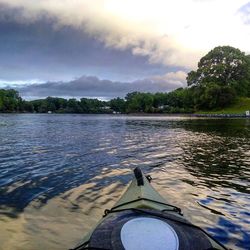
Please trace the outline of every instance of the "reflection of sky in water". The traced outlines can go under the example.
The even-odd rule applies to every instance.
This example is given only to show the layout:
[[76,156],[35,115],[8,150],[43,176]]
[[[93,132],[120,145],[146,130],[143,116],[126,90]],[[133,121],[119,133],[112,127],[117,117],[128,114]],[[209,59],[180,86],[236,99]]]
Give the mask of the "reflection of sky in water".
[[46,248],[59,249],[72,246],[101,216],[104,209],[112,206],[132,177],[130,170],[139,165],[154,178],[153,184],[168,201],[182,208],[186,217],[196,224],[204,228],[222,242],[235,249],[246,249],[250,244],[250,184],[250,120],[234,120],[146,117],[60,115],[0,115],[0,194],[1,218],[0,241],[6,249],[41,249]]

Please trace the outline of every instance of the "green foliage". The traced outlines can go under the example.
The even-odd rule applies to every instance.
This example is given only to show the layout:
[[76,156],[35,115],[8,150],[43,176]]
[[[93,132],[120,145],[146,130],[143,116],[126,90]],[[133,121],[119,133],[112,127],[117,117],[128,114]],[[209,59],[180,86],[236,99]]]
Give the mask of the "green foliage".
[[223,108],[233,103],[237,96],[250,96],[250,55],[247,56],[238,49],[228,46],[219,47],[218,46],[212,50],[199,61],[197,71],[192,71],[188,73],[187,80],[188,86],[192,86],[194,105],[196,109],[204,109]]
[[46,113],[50,111],[52,112],[61,113],[109,113],[111,112],[109,108],[107,108],[107,103],[99,100],[97,99],[92,99],[82,98],[80,101],[76,99],[72,98],[68,100],[67,99],[52,97],[48,97],[45,99],[35,100],[30,102],[33,106],[34,107],[34,111],[38,113]]
[[124,113],[125,113],[126,109],[126,103],[124,99],[117,97],[119,98],[117,98],[110,100],[109,104],[111,109],[115,111],[115,112]]
[[[210,51],[208,54],[201,58],[200,62],[198,63],[198,67],[197,71],[192,71],[188,73],[187,80],[188,86],[204,87],[209,89],[213,84],[217,84],[217,93],[223,91],[224,87],[228,86],[234,89],[237,95],[242,96],[250,96],[250,57],[245,55],[245,53],[240,51],[241,50],[228,46],[219,46]],[[233,89],[226,89],[232,93]],[[219,92],[218,86],[219,87],[223,88]],[[228,104],[230,101],[228,98]],[[231,94],[228,95],[230,98]],[[207,107],[210,108],[209,104]]]
[[153,112],[154,96],[153,94],[149,93],[131,92],[133,93],[128,93],[125,98],[127,102],[126,112],[129,113],[136,113],[138,112],[151,113]]
[[109,113],[111,112],[110,107],[109,107],[107,102],[98,100],[99,99],[92,99],[82,98],[80,102],[81,102],[82,113]]
[[0,89],[0,112],[17,112],[22,111],[22,104],[23,106],[22,100],[17,91],[12,89]]
[[236,98],[236,99],[233,103],[226,107],[222,108],[217,108],[217,107],[208,111],[205,110],[199,111],[199,114],[245,114],[246,109],[247,110],[250,110],[250,98],[242,97],[238,98]]
[[229,86],[220,86],[216,83],[210,83],[205,86],[200,86],[195,88],[194,95],[194,102],[196,106],[196,109],[207,109],[222,108],[227,106],[234,102],[236,97],[236,94],[235,89]]
[[246,55],[238,49],[228,46],[222,46],[224,47],[219,46],[210,51],[208,54],[201,58],[200,62],[198,64],[198,71],[192,71],[188,74],[187,78],[187,82],[189,86],[196,85],[196,86],[207,83],[212,82],[216,83],[222,86],[229,85],[233,81],[239,81],[246,78],[248,73],[249,67],[249,61]]
[[193,111],[193,107],[192,92],[189,88],[180,88],[176,90],[168,93],[154,93],[156,94],[148,93],[144,93],[136,92],[128,93],[126,97],[126,113],[136,113],[140,112],[149,113],[184,113],[188,112],[188,113]]
[[69,99],[67,103],[67,107],[66,109],[68,113],[81,113],[82,109],[81,108],[80,102],[73,98],[74,99]]

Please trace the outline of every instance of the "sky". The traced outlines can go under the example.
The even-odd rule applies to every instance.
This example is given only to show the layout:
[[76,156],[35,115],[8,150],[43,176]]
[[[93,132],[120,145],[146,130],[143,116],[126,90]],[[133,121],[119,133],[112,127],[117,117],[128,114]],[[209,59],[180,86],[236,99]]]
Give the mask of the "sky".
[[167,91],[186,86],[186,74],[191,70],[196,70],[199,59],[216,46],[230,45],[250,54],[250,0],[104,0],[0,0],[0,87],[16,88],[25,99],[43,98],[49,96],[57,96],[69,98],[92,97],[103,99],[110,99],[118,96],[123,97],[129,92],[135,91],[152,92]]

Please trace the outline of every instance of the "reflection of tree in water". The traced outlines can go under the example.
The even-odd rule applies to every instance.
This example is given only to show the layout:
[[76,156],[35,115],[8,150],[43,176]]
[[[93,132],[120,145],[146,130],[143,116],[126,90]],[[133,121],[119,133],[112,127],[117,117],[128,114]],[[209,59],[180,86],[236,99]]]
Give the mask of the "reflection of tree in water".
[[186,130],[190,130],[196,133],[194,140],[186,141],[182,146],[184,152],[183,156],[183,161],[186,168],[189,172],[203,182],[209,187],[221,186],[231,188],[244,193],[250,192],[248,188],[249,184],[250,170],[249,168],[250,164],[249,158],[250,154],[250,143],[248,138],[250,135],[249,131],[250,127],[249,120],[240,119],[230,120],[210,119],[212,120],[195,120],[191,122],[187,122],[183,124]]
[[250,136],[250,119],[216,119],[210,118],[212,119],[196,119],[183,121],[179,122],[182,127],[193,132],[205,133],[207,134],[216,135],[224,137],[230,137],[249,138]]

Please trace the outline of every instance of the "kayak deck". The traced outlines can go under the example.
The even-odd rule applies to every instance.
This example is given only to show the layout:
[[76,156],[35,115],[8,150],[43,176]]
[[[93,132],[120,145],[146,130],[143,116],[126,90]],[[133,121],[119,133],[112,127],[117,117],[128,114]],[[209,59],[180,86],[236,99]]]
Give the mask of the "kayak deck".
[[[136,168],[134,171],[135,176],[124,192],[120,198],[110,210],[106,210],[104,216],[97,224],[80,242],[75,249],[85,249],[80,247],[82,245],[86,246],[85,243],[89,241],[95,229],[102,225],[105,220],[109,220],[109,218],[112,218],[112,214],[115,213],[128,210],[137,210],[143,213],[147,214],[154,213],[150,211],[155,211],[155,213],[164,213],[163,217],[168,214],[171,217],[172,214],[176,218],[181,220],[185,220],[181,213],[180,209],[170,204],[166,204],[166,200],[154,189],[150,183],[151,177],[144,175],[140,168]],[[227,249],[207,234],[204,230],[199,229],[205,233],[205,237],[211,244],[215,249]],[[182,224],[187,224],[190,223],[186,221]],[[188,226],[192,226],[191,222]],[[199,227],[193,226],[195,228]]]
[[[148,178],[142,173],[141,177],[140,177],[143,182],[143,185],[138,185],[138,181],[135,177],[128,187],[124,192],[119,200],[115,203],[114,207],[120,206],[118,207],[122,208],[146,208],[160,210],[171,208],[170,206],[167,206],[159,203],[164,203],[166,202],[164,198],[153,188],[149,181],[149,176]],[[131,202],[131,201],[136,201],[132,203]],[[151,200],[153,201],[148,201]]]
[[111,210],[111,211],[115,211],[119,208],[120,209],[127,209],[138,208],[151,209],[159,211],[165,210],[171,212],[178,213],[176,214],[181,215],[181,210],[173,205],[167,204],[165,199],[156,191],[150,183],[152,179],[151,176],[145,176],[143,172],[137,167],[134,171],[135,177],[121,196],[119,200],[115,204]]

